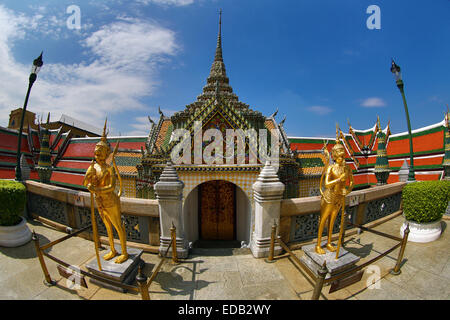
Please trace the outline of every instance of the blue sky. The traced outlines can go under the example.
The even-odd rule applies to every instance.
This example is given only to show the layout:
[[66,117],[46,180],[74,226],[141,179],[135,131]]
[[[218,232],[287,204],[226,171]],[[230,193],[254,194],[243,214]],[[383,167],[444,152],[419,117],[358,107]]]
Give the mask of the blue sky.
[[[10,110],[22,106],[26,91],[30,66],[33,60],[44,49],[44,65],[32,90],[28,109],[42,116],[50,111],[54,121],[63,113],[101,128],[106,115],[113,135],[147,135],[150,128],[147,116],[158,119],[158,105],[167,115],[183,109],[201,93],[213,59],[217,37],[219,8],[223,8],[222,25],[223,55],[230,83],[240,100],[267,116],[279,109],[277,121],[286,116],[285,127],[288,135],[308,137],[321,136],[334,137],[335,122],[347,133],[349,120],[353,128],[362,130],[372,128],[379,114],[383,128],[391,120],[391,131],[396,134],[407,130],[405,113],[400,93],[390,71],[390,61],[393,57],[402,69],[412,128],[420,128],[441,121],[450,99],[450,0],[417,1],[311,0],[144,0],[125,1],[77,0],[68,1],[54,0],[29,1],[3,0],[0,4],[0,125],[6,127]],[[380,29],[368,29],[366,22],[372,14],[365,12],[371,4],[380,7]],[[71,4],[80,8],[80,29],[70,29],[66,24],[72,13],[65,12]]]

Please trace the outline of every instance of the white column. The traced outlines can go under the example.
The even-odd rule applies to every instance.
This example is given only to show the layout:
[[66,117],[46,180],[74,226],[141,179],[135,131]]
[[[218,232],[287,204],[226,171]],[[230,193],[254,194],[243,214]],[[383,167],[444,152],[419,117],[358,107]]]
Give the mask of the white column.
[[[160,228],[161,233],[160,238],[160,245],[159,249],[160,253],[164,254],[171,242],[171,234],[170,229],[172,226],[172,222],[176,229],[177,256],[180,258],[187,258],[188,254],[188,245],[186,239],[185,240],[184,228],[182,221],[182,196],[184,184],[179,178],[176,171],[171,162],[168,162],[160,177],[159,181],[155,184],[154,188],[159,206]],[[168,255],[171,253],[173,248],[170,248]]]
[[[262,170],[257,180],[253,185],[253,192],[255,207],[255,228],[253,233],[250,247],[253,255],[255,258],[267,257],[269,253],[272,227],[275,222],[279,227],[280,221],[280,215],[281,201],[285,187],[283,183],[279,179],[277,174],[274,168],[269,161],[268,161]],[[280,254],[282,249],[276,242],[275,249],[275,254]],[[278,228],[277,229],[277,238],[278,236]]]

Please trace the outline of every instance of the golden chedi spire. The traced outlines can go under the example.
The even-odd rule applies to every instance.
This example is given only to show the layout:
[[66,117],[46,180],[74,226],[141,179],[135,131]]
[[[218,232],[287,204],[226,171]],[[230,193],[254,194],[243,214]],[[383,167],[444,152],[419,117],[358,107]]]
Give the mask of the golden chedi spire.
[[238,98],[229,84],[229,79],[226,74],[226,70],[225,65],[223,60],[222,43],[222,9],[219,12],[219,26],[216,46],[214,60],[211,67],[206,86],[203,89],[203,93],[197,97],[197,100],[203,102],[217,96],[228,100],[237,102]]

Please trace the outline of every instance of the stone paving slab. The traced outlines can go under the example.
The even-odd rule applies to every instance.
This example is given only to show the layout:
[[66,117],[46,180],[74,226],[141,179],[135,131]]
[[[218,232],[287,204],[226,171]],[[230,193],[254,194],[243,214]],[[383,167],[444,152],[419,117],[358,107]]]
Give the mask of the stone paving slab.
[[[286,255],[276,258],[274,263],[266,263],[264,259],[255,259],[249,252],[241,251],[237,254],[231,250],[222,250],[217,252],[213,250],[199,255],[193,255],[176,265],[166,262],[150,287],[151,300],[274,300],[278,299],[291,300],[310,300],[314,285],[306,276]],[[446,227],[438,240],[428,244],[407,243],[401,275],[396,276],[390,275],[389,271],[395,264],[398,253],[398,249],[374,263],[370,273],[366,270],[361,281],[328,295],[328,288],[323,289],[321,299],[375,300],[398,299],[450,299],[450,238]],[[23,299],[56,300],[60,299],[121,300],[138,300],[142,298],[136,293],[120,293],[88,283],[88,288],[71,289],[67,281],[58,274],[55,262],[45,258],[52,279],[58,282],[56,286],[48,287],[43,284],[43,275],[35,251],[33,241],[17,248],[0,248],[0,299]],[[395,241],[365,232],[344,239],[344,248],[361,258],[359,265],[395,245]],[[94,246],[91,241],[76,237],[68,240],[49,249],[53,255],[75,265],[82,266],[90,259],[95,257]],[[42,244],[47,243],[65,234],[34,221],[29,221],[29,227],[38,233]],[[397,217],[374,229],[398,236],[403,217]],[[144,253],[141,258],[146,262],[143,271],[148,277],[160,260],[156,254]],[[299,259],[304,253],[300,250],[293,250]],[[377,269],[380,274],[375,278]]]

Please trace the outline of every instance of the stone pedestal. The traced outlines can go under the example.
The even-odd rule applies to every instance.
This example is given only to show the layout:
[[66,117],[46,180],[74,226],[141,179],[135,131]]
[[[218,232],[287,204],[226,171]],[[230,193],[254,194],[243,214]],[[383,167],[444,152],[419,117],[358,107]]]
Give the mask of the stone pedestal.
[[409,165],[405,159],[398,173],[399,181],[402,182],[407,182],[408,177],[409,173]]
[[[126,261],[120,264],[114,262],[117,256],[108,261],[103,259],[103,255],[110,250],[100,252],[100,261],[102,269],[100,272],[96,257],[95,257],[85,265],[89,272],[98,276],[125,284],[132,284],[134,281],[138,271],[139,266],[143,267],[145,264],[141,257],[143,249],[129,248],[127,246],[127,250],[129,257]],[[126,292],[126,290],[122,288],[90,278],[90,282],[91,282],[97,285],[121,292]],[[118,257],[121,253],[117,247]]]
[[[280,214],[281,202],[285,186],[279,179],[277,174],[270,162],[267,162],[265,166],[262,170],[257,180],[253,185],[255,208],[255,226],[250,245],[253,256],[257,258],[268,257],[270,248],[272,227],[275,222],[279,227],[280,223]],[[283,249],[275,242],[275,255],[280,254]],[[279,228],[277,228],[277,238],[278,236]]]
[[[188,243],[185,238],[182,217],[182,195],[184,184],[179,178],[176,171],[171,162],[168,162],[160,177],[160,180],[155,184],[154,188],[158,201],[159,206],[160,224],[161,235],[160,236],[160,246],[159,250],[161,254],[165,253],[171,241],[171,230],[172,224],[176,227],[176,244],[177,256],[180,258],[187,258],[189,251]],[[173,248],[168,251],[168,256],[170,256]]]
[[318,271],[321,267],[325,260],[328,272],[325,279],[329,278],[345,271],[354,266],[361,258],[349,252],[342,247],[340,249],[338,259],[336,259],[336,252],[332,252],[328,251],[325,247],[326,241],[322,242],[322,248],[327,252],[324,254],[316,254],[315,249],[316,243],[311,244],[303,247],[302,248],[305,254],[300,259],[314,274],[318,275]]

